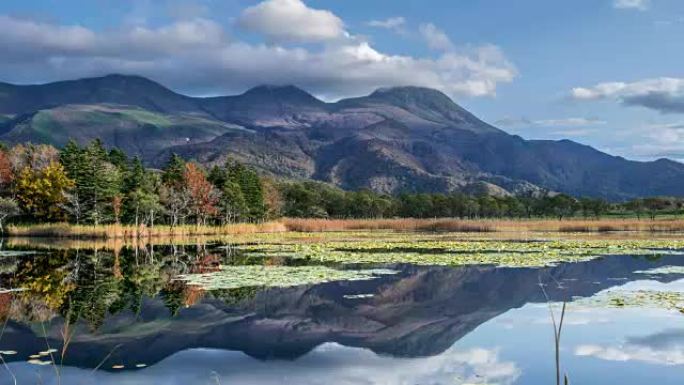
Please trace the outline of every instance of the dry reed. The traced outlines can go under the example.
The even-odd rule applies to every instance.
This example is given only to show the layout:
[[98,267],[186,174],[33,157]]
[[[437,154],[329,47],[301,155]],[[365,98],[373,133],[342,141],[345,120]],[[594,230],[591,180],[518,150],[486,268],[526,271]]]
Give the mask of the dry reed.
[[157,226],[153,227],[111,224],[98,226],[74,225],[63,223],[30,225],[26,226],[12,225],[7,227],[7,234],[16,237],[76,238],[89,239],[130,239],[172,237],[182,238],[204,236],[212,236],[283,232],[287,231],[300,232],[364,231],[384,230],[399,231],[480,232],[560,232],[564,233],[615,232],[684,232],[684,219],[659,219],[655,220],[617,219],[590,220],[578,219],[557,220],[549,219],[514,220],[494,219],[470,220],[446,218],[439,219],[415,219],[411,218],[391,219],[303,219],[286,218],[280,221],[268,222],[257,224],[233,224],[222,226],[198,226],[192,225],[174,226]]
[[79,225],[73,225],[64,223],[21,226],[8,226],[7,233],[12,236],[23,237],[77,238],[108,239],[128,239],[162,237],[184,237],[262,233],[284,232],[288,229],[280,222],[264,222],[266,223],[251,224],[245,223],[220,226],[198,226],[192,225],[172,226],[157,226],[153,227],[113,224],[95,226]]
[[284,219],[283,222],[289,231],[312,232],[359,230],[429,231],[462,232],[596,232],[684,232],[684,219],[658,219],[654,220],[622,219],[600,219],[596,220],[575,218],[563,220],[549,219],[496,219],[466,220],[445,218],[441,219],[423,219],[403,218],[401,219],[377,219],[373,220],[361,219],[357,220],[351,219],[336,220],[332,219]]
[[302,232],[340,231],[355,230],[383,230],[406,231],[440,231],[463,232],[488,232],[493,231],[492,227],[485,221],[464,220],[452,219],[419,219],[403,218],[401,219],[361,219],[339,220],[317,219],[284,219],[283,222],[288,230]]

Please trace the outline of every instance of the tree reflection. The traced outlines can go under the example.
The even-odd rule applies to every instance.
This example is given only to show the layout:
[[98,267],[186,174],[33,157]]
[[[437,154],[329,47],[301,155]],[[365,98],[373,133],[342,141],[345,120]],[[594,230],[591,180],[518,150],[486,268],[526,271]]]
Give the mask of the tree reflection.
[[[51,321],[54,317],[61,317],[65,323],[71,324],[82,321],[92,333],[101,328],[108,316],[127,311],[139,316],[145,299],[161,298],[171,316],[176,316],[182,308],[193,306],[208,294],[200,288],[188,285],[174,278],[181,274],[216,272],[222,264],[245,263],[241,259],[223,249],[212,250],[201,242],[189,247],[182,245],[164,246],[151,246],[110,250],[70,250],[3,259],[3,264],[0,270],[0,287],[21,289],[13,292],[0,293],[0,317],[24,323]],[[228,293],[217,293],[217,298],[225,298],[228,303],[236,303],[236,299],[251,296],[255,289],[240,292],[233,296]]]

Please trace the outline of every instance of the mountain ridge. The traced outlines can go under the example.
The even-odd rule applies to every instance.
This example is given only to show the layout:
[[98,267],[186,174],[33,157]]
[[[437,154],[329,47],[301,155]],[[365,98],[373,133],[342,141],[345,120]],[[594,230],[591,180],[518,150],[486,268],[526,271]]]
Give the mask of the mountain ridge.
[[63,145],[70,138],[83,142],[99,137],[109,146],[119,146],[132,155],[139,155],[148,165],[161,166],[173,152],[207,165],[224,162],[228,157],[236,158],[274,176],[317,179],[348,189],[370,189],[382,193],[472,191],[474,186],[487,183],[508,193],[522,193],[541,188],[581,196],[594,196],[617,200],[656,195],[684,195],[684,164],[667,159],[648,162],[638,162],[610,155],[574,141],[528,140],[507,133],[481,120],[438,90],[410,86],[382,88],[364,96],[326,103],[295,85],[265,85],[254,87],[238,95],[207,97],[185,96],[144,77],[114,74],[98,78],[88,78],[37,85],[14,85],[0,82],[0,140],[11,143],[29,141]]

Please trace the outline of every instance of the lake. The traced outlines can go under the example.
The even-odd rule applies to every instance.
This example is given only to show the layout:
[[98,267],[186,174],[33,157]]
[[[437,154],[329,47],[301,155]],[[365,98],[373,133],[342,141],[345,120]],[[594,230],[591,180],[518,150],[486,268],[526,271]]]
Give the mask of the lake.
[[545,234],[518,236],[394,234],[374,233],[260,235],[247,235],[238,239],[181,240],[170,244],[126,244],[37,239],[6,240],[0,259],[0,315],[4,324],[0,338],[0,384],[305,384],[556,384],[555,333],[562,319],[558,348],[560,373],[576,384],[681,384],[684,373],[684,250],[678,235],[656,238],[646,234],[619,237],[579,235],[561,237]]

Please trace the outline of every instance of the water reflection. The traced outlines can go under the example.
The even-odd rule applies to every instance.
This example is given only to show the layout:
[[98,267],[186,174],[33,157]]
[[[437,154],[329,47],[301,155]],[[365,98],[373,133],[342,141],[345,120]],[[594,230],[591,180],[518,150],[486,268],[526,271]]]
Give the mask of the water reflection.
[[[155,246],[101,250],[61,250],[32,255],[13,255],[0,258],[0,287],[25,289],[0,293],[0,315],[6,324],[0,343],[0,350],[17,352],[3,356],[19,379],[35,384],[36,370],[47,380],[51,369],[25,363],[32,356],[53,347],[57,361],[63,361],[62,383],[91,383],[233,383],[260,384],[283,383],[389,384],[506,383],[538,384],[552,381],[553,339],[543,294],[539,287],[540,276],[551,301],[558,302],[593,296],[604,290],[644,279],[643,271],[657,267],[684,265],[682,257],[608,257],[586,262],[539,269],[507,269],[488,266],[442,267],[389,266],[401,272],[362,281],[347,281],[271,289],[250,287],[228,290],[207,291],[174,279],[181,274],[214,272],[222,265],[236,264],[287,265],[304,263],[283,258],[262,259],[242,256],[237,250],[199,243],[194,245]],[[663,363],[672,366],[684,364],[679,314],[654,311],[653,318],[640,309],[577,309],[568,315],[564,353],[571,376],[589,371],[581,361]],[[650,277],[661,285],[681,285],[678,275],[666,274]],[[11,378],[2,377],[0,383],[12,383]],[[583,383],[597,383],[588,376]],[[613,338],[618,330],[623,339]]]

